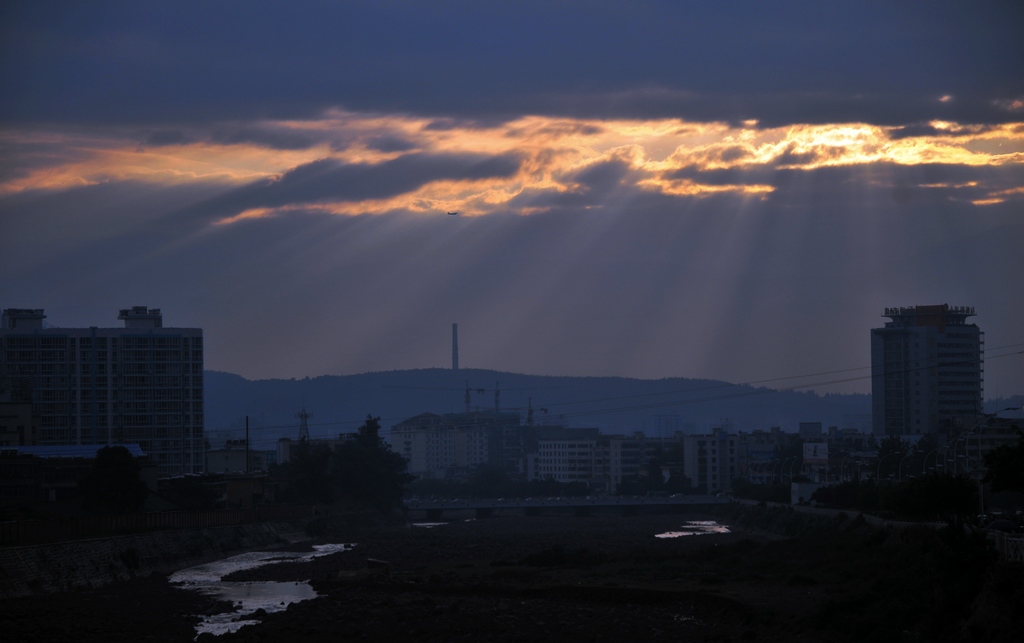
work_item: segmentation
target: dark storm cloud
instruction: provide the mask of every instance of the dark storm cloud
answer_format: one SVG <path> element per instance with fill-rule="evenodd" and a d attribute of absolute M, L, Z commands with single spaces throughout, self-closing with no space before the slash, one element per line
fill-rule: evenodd
<path fill-rule="evenodd" d="M 780 168 L 786 155 L 780 155 L 777 161 L 770 164 L 752 164 L 723 169 L 706 169 L 693 165 L 668 172 L 664 178 L 687 179 L 699 184 L 716 186 L 739 185 L 769 185 L 777 189 L 764 198 L 780 203 L 799 203 L 816 194 L 839 201 L 862 199 L 866 190 L 890 191 L 895 200 L 953 198 L 969 201 L 984 198 L 995 192 L 1012 189 L 1024 184 L 1024 169 L 1015 164 L 1000 167 L 947 164 L 904 165 L 878 162 L 870 164 L 828 166 L 811 169 Z"/>
<path fill-rule="evenodd" d="M 331 106 L 380 113 L 404 112 L 471 120 L 540 113 L 603 117 L 678 117 L 696 120 L 760 119 L 764 124 L 853 121 L 892 124 L 918 123 L 937 118 L 977 123 L 1000 122 L 1020 117 L 1005 106 L 1024 95 L 1024 10 L 1019 3 L 753 2 L 473 2 L 466 0 L 440 4 L 359 2 L 320 4 L 299 10 L 271 2 L 229 3 L 188 2 L 4 3 L 0 20 L 0 85 L 6 89 L 0 119 L 7 122 L 206 122 L 312 116 Z"/>
<path fill-rule="evenodd" d="M 724 169 L 704 169 L 700 167 L 691 165 L 674 170 L 666 174 L 666 178 L 675 179 L 688 179 L 697 183 L 708 185 L 738 185 L 771 184 L 772 178 L 778 170 L 773 166 L 760 165 L 739 167 Z"/>
<path fill-rule="evenodd" d="M 299 132 L 282 128 L 258 127 L 215 128 L 210 137 L 210 141 L 219 144 L 252 144 L 273 149 L 284 150 L 304 150 L 315 146 L 321 142 L 318 138 L 305 132 Z"/>
<path fill-rule="evenodd" d="M 416 144 L 402 137 L 393 135 L 382 135 L 369 138 L 366 143 L 366 146 L 371 149 L 383 152 L 404 152 L 415 148 Z"/>
<path fill-rule="evenodd" d="M 151 132 L 146 135 L 143 142 L 146 146 L 156 147 L 176 145 L 183 145 L 193 143 L 196 139 L 179 130 L 160 129 Z"/>
<path fill-rule="evenodd" d="M 27 176 L 36 170 L 50 166 L 88 160 L 93 153 L 78 146 L 69 146 L 60 141 L 34 139 L 25 139 L 0 137 L 0 181 L 6 181 Z"/>
<path fill-rule="evenodd" d="M 575 174 L 571 179 L 585 186 L 588 190 L 604 193 L 609 189 L 619 184 L 626 175 L 629 169 L 628 163 L 620 160 L 612 160 L 605 162 L 595 163 Z"/>
<path fill-rule="evenodd" d="M 502 104 L 507 112 L 545 113 L 584 117 L 657 119 L 677 117 L 695 121 L 721 121 L 736 126 L 748 120 L 757 120 L 760 127 L 780 127 L 796 123 L 821 124 L 844 122 L 862 122 L 885 126 L 895 126 L 926 120 L 945 120 L 969 123 L 1001 123 L 1019 121 L 1022 114 L 1006 109 L 991 99 L 991 94 L 947 103 L 940 102 L 934 91 L 895 91 L 855 92 L 841 88 L 811 91 L 799 90 L 756 91 L 737 88 L 731 91 L 687 91 L 660 87 L 631 89 L 615 92 L 565 91 L 501 98 Z M 1013 91 L 1011 95 L 1024 95 L 1024 82 L 1022 87 Z M 498 105 L 482 104 L 480 109 L 498 109 Z"/>
<path fill-rule="evenodd" d="M 434 118 L 424 126 L 424 130 L 429 131 L 478 130 L 487 129 L 499 126 L 508 120 L 518 115 L 511 111 L 504 111 L 504 115 L 487 114 L 480 117 L 446 117 Z"/>
<path fill-rule="evenodd" d="M 55 257 L 64 257 L 64 266 L 93 264 L 97 266 L 117 265 L 116 257 L 134 256 L 197 232 L 204 223 L 176 215 L 178 210 L 207 200 L 225 189 L 221 186 L 200 183 L 166 187 L 143 182 L 121 181 L 103 183 L 56 191 L 50 190 L 26 191 L 0 197 L 0 238 L 4 241 L 0 259 L 0 272 L 11 274 L 17 270 L 30 270 L 44 265 Z M 127 239 L 130 245 L 120 246 Z"/>
<path fill-rule="evenodd" d="M 593 206 L 602 204 L 614 190 L 624 186 L 624 181 L 629 173 L 629 166 L 627 162 L 619 160 L 611 160 L 593 164 L 561 180 L 573 186 L 569 190 L 539 189 L 527 189 L 508 202 L 511 208 L 577 208 Z M 630 184 L 627 190 L 636 190 Z"/>
<path fill-rule="evenodd" d="M 271 124 L 240 125 L 236 124 L 220 124 L 208 129 L 192 128 L 188 131 L 163 128 L 154 130 L 144 134 L 142 141 L 143 145 L 153 147 L 184 145 L 200 142 L 227 145 L 251 144 L 261 147 L 279 150 L 305 150 L 327 142 L 335 149 L 347 148 L 348 140 L 342 140 L 347 135 L 339 132 L 322 132 L 298 130 Z"/>
<path fill-rule="evenodd" d="M 936 127 L 929 123 L 913 123 L 901 127 L 890 129 L 889 134 L 890 138 L 894 140 L 898 140 L 906 138 L 919 137 L 941 136 L 954 138 L 961 137 L 975 136 L 986 132 L 992 130 L 992 127 L 984 126 L 970 126 L 958 127 L 954 129 L 941 129 Z"/>
<path fill-rule="evenodd" d="M 303 165 L 287 172 L 279 178 L 258 181 L 210 200 L 190 210 L 193 214 L 201 216 L 227 216 L 253 208 L 271 208 L 323 202 L 347 202 L 391 197 L 412 191 L 429 182 L 441 180 L 472 180 L 511 176 L 518 171 L 521 161 L 515 154 L 501 156 L 409 154 L 393 160 L 375 164 L 346 164 L 333 159 L 325 159 Z"/>

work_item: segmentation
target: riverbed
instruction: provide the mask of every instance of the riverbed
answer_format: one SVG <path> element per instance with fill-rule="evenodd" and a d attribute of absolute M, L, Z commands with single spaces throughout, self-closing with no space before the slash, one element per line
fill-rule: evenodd
<path fill-rule="evenodd" d="M 235 631 L 244 626 L 258 624 L 258 618 L 245 618 L 254 615 L 262 617 L 267 614 L 285 610 L 291 604 L 314 598 L 318 595 L 307 581 L 228 581 L 223 579 L 231 574 L 254 569 L 272 564 L 309 562 L 321 557 L 352 550 L 353 544 L 314 544 L 312 551 L 304 552 L 263 551 L 249 552 L 177 571 L 168 578 L 169 582 L 186 590 L 195 591 L 220 601 L 230 603 L 231 608 L 220 612 L 202 615 L 201 620 L 196 626 L 197 635 L 205 633 L 220 635 Z"/>

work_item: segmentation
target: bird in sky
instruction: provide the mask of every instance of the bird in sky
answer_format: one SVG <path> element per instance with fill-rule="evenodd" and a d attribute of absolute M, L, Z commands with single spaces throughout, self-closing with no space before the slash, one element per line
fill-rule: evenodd
<path fill-rule="evenodd" d="M 457 215 L 460 213 L 456 212 L 447 212 L 448 215 Z"/>

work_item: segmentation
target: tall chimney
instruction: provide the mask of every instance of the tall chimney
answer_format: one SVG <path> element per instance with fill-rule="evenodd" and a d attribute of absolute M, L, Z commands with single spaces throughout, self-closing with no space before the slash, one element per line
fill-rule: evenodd
<path fill-rule="evenodd" d="M 459 371 L 458 344 L 458 336 L 457 323 L 452 323 L 452 371 Z"/>

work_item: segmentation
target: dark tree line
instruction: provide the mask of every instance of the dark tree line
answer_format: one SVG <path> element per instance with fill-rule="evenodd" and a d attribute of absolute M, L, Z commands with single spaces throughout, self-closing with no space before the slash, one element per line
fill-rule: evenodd
<path fill-rule="evenodd" d="M 99 448 L 91 472 L 79 482 L 79 491 L 85 505 L 92 509 L 108 513 L 125 513 L 139 511 L 148 496 L 148 489 L 144 481 L 140 478 L 141 466 L 127 449 L 121 446 Z"/>
<path fill-rule="evenodd" d="M 374 509 L 385 512 L 401 506 L 404 486 L 415 478 L 407 473 L 407 461 L 390 447 L 379 435 L 380 419 L 369 416 L 355 437 L 333 448 L 322 443 L 302 441 L 293 449 L 290 462 L 276 466 L 272 472 L 282 486 L 280 490 L 281 498 L 295 502 L 319 504 L 335 504 L 354 509 Z"/>
<path fill-rule="evenodd" d="M 851 481 L 818 489 L 812 495 L 811 499 L 822 506 L 860 511 L 885 511 L 907 519 L 944 520 L 957 517 L 964 518 L 975 515 L 978 510 L 978 492 L 976 483 L 967 477 L 933 473 L 929 475 L 910 479 L 898 484 L 879 485 L 874 480 L 864 481 Z"/>
<path fill-rule="evenodd" d="M 985 461 L 987 472 L 984 480 L 990 484 L 993 492 L 1008 491 L 1024 493 L 1024 433 L 1018 433 L 1018 443 L 1012 446 L 1008 445 L 1001 446 L 986 454 Z"/>
<path fill-rule="evenodd" d="M 563 483 L 552 480 L 521 481 L 514 478 L 500 465 L 483 464 L 476 467 L 470 475 L 463 480 L 443 479 L 424 479 L 416 481 L 409 486 L 409 493 L 422 497 L 467 498 L 517 498 L 540 497 L 572 497 L 588 495 L 592 492 L 585 483 Z"/>

